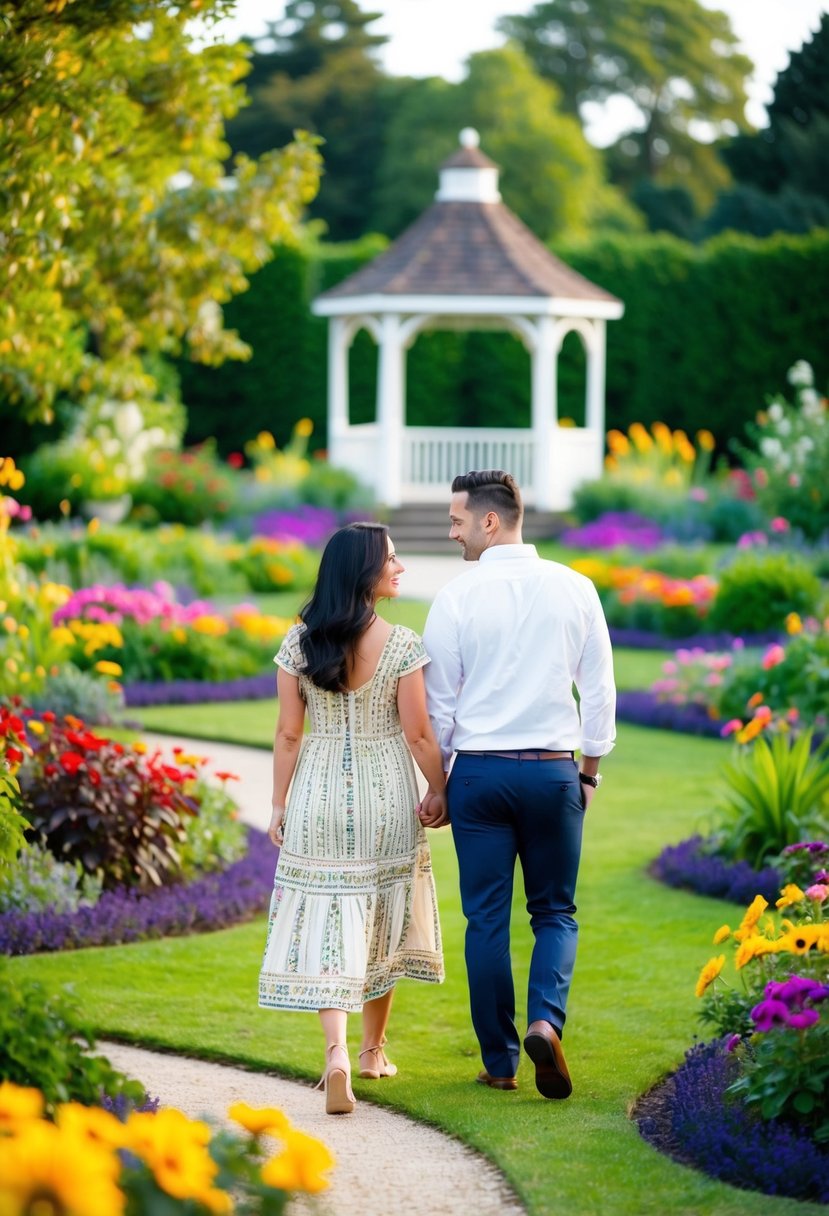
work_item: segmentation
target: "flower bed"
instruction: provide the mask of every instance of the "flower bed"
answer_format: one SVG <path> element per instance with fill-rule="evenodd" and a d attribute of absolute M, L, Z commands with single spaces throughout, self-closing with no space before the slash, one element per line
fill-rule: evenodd
<path fill-rule="evenodd" d="M 193 704 L 242 700 L 270 699 L 276 695 L 276 678 L 272 665 L 268 671 L 258 675 L 222 681 L 181 680 L 136 682 L 123 686 L 125 705 L 133 708 L 172 704 Z"/>
<path fill-rule="evenodd" d="M 671 887 L 693 891 L 698 894 L 742 904 L 748 902 L 758 893 L 771 902 L 781 884 L 781 875 L 775 867 L 768 866 L 757 872 L 746 861 L 730 862 L 705 849 L 705 837 L 695 835 L 675 845 L 666 846 L 648 868 L 651 876 Z"/>
<path fill-rule="evenodd" d="M 251 918 L 268 908 L 277 854 L 264 832 L 249 828 L 247 855 L 221 872 L 203 876 L 190 883 L 143 891 L 120 888 L 104 892 L 96 905 L 61 914 L 46 911 L 25 913 L 10 911 L 0 915 L 0 954 L 19 955 L 95 946 L 123 944 L 148 939 L 221 929 Z"/>
<path fill-rule="evenodd" d="M 829 1202 L 829 1153 L 819 1148 L 810 1137 L 780 1120 L 762 1120 L 726 1091 L 737 1075 L 737 1062 L 727 1049 L 727 1037 L 691 1047 L 681 1068 L 641 1099 L 633 1113 L 641 1136 L 659 1151 L 714 1178 L 737 1187 L 806 1201 Z"/>

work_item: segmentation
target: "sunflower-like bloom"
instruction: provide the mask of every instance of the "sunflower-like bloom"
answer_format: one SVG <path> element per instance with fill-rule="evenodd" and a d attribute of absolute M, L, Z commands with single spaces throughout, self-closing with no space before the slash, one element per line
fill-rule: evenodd
<path fill-rule="evenodd" d="M 754 899 L 744 915 L 740 925 L 734 935 L 737 942 L 743 942 L 751 935 L 764 911 L 768 908 L 768 903 L 762 895 L 757 895 Z"/>
<path fill-rule="evenodd" d="M 695 995 L 700 998 L 710 985 L 719 975 L 725 963 L 725 955 L 721 955 L 709 960 L 702 969 L 695 988 Z"/>
<path fill-rule="evenodd" d="M 121 1163 L 115 1153 L 45 1121 L 32 1120 L 18 1125 L 15 1134 L 0 1138 L 0 1211 L 5 1216 L 25 1216 L 37 1212 L 59 1213 L 63 1216 L 120 1216 L 125 1207 L 125 1198 L 117 1183 Z"/>
<path fill-rule="evenodd" d="M 736 969 L 739 970 L 755 957 L 778 952 L 780 947 L 778 942 L 774 942 L 763 936 L 753 935 L 742 940 L 734 959 Z"/>
<path fill-rule="evenodd" d="M 266 1185 L 285 1191 L 300 1191 L 314 1194 L 327 1189 L 331 1182 L 324 1176 L 335 1164 L 335 1158 L 323 1142 L 300 1131 L 290 1130 L 284 1136 L 285 1147 L 283 1151 L 265 1163 L 261 1171 L 262 1180 Z"/>
<path fill-rule="evenodd" d="M 776 902 L 776 907 L 780 909 L 791 906 L 805 899 L 805 894 L 795 883 L 788 883 L 782 889 L 780 898 Z"/>
<path fill-rule="evenodd" d="M 8 1081 L 3 1081 L 0 1085 L 0 1133 L 21 1122 L 39 1119 L 43 1113 L 44 1103 L 42 1094 L 38 1089 L 18 1086 Z"/>
<path fill-rule="evenodd" d="M 207 1124 L 190 1119 L 179 1110 L 167 1109 L 154 1114 L 134 1113 L 127 1122 L 127 1147 L 143 1160 L 151 1170 L 159 1187 L 174 1198 L 183 1200 L 192 1199 L 219 1215 L 232 1210 L 231 1196 L 213 1186 L 219 1167 L 209 1155 L 210 1130 Z"/>
<path fill-rule="evenodd" d="M 272 1132 L 282 1136 L 291 1129 L 291 1123 L 285 1114 L 276 1108 L 253 1108 L 243 1102 L 235 1102 L 228 1110 L 228 1116 L 249 1132 L 255 1135 L 268 1132 Z"/>
<path fill-rule="evenodd" d="M 731 935 L 731 931 L 729 925 L 723 924 L 716 932 L 713 939 L 713 944 L 717 945 L 728 939 Z"/>

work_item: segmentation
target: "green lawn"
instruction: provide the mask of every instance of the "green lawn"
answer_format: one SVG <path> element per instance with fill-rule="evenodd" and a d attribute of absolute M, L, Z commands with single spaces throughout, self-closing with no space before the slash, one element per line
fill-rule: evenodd
<path fill-rule="evenodd" d="M 689 835 L 707 809 L 713 775 L 724 757 L 722 743 L 620 726 L 618 747 L 602 766 L 607 779 L 590 811 L 579 891 L 581 941 L 566 1041 L 576 1091 L 568 1103 L 546 1102 L 535 1093 L 529 1063 L 522 1062 L 518 1094 L 482 1090 L 472 1082 L 481 1063 L 469 1021 L 463 959 L 463 932 L 451 838 L 446 830 L 431 835 L 443 922 L 448 979 L 442 987 L 401 983 L 391 1029 L 391 1048 L 401 1076 L 378 1086 L 355 1081 L 358 1098 L 381 1102 L 443 1128 L 485 1153 L 502 1168 L 533 1214 L 568 1212 L 573 1216 L 640 1216 L 668 1212 L 699 1216 L 785 1216 L 821 1208 L 730 1189 L 669 1161 L 642 1142 L 626 1114 L 638 1095 L 679 1062 L 697 1030 L 694 984 L 700 968 L 713 952 L 711 938 L 718 925 L 737 914 L 734 907 L 663 888 L 646 877 L 646 865 L 664 843 Z M 52 983 L 70 983 L 98 1033 L 315 1080 L 321 1068 L 320 1036 L 315 1016 L 257 1010 L 255 981 L 265 938 L 262 921 L 204 936 L 14 960 L 14 968 Z M 520 899 L 516 896 L 514 956 L 520 1022 L 531 944 Z M 188 730 L 196 710 L 177 708 L 178 730 Z"/>

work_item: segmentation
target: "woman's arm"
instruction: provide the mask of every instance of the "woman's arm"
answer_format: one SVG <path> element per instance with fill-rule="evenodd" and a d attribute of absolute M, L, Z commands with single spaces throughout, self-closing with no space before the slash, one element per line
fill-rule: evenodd
<path fill-rule="evenodd" d="M 282 843 L 283 822 L 289 787 L 294 774 L 302 740 L 306 705 L 299 692 L 299 679 L 280 668 L 277 675 L 277 683 L 279 703 L 279 714 L 275 734 L 273 757 L 273 783 L 272 816 L 268 831 L 271 840 L 278 846 Z"/>
<path fill-rule="evenodd" d="M 429 826 L 440 826 L 446 819 L 445 790 L 445 779 L 441 754 L 432 727 L 427 708 L 423 670 L 419 669 L 400 678 L 397 687 L 397 707 L 404 736 L 414 759 L 429 786 L 429 796 L 437 795 L 440 800 L 440 814 L 423 820 Z"/>

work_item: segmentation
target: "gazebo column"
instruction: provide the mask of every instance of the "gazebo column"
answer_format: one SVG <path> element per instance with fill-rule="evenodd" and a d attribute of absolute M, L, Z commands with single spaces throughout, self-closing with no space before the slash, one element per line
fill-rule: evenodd
<path fill-rule="evenodd" d="M 589 475 L 595 478 L 601 477 L 603 468 L 602 463 L 604 451 L 605 413 L 606 322 L 602 319 L 595 318 L 592 322 L 592 339 L 587 348 L 586 404 L 585 415 L 586 428 L 595 433 L 596 441 L 591 450 L 593 465 Z"/>
<path fill-rule="evenodd" d="M 534 449 L 534 507 L 539 510 L 551 510 L 554 502 L 553 467 L 553 448 L 557 423 L 557 363 L 558 345 L 556 339 L 554 320 L 551 316 L 541 316 L 535 324 L 535 338 L 532 350 L 532 426 Z"/>
<path fill-rule="evenodd" d="M 380 329 L 377 414 L 380 433 L 379 458 L 375 486 L 378 499 L 388 507 L 398 507 L 402 500 L 402 453 L 404 434 L 404 401 L 403 348 L 400 315 L 389 313 L 383 316 Z"/>
<path fill-rule="evenodd" d="M 329 320 L 328 345 L 328 443 L 331 461 L 333 465 L 343 464 L 342 450 L 349 424 L 348 383 L 348 351 L 351 339 L 349 318 L 334 316 Z"/>

